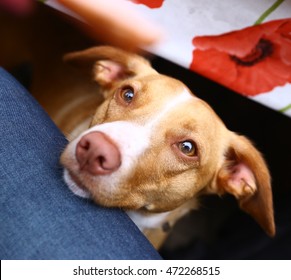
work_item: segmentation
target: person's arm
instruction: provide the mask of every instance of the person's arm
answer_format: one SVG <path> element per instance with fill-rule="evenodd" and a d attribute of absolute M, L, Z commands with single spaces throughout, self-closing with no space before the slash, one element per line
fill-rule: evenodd
<path fill-rule="evenodd" d="M 57 1 L 77 14 L 87 22 L 90 27 L 91 34 L 100 40 L 126 49 L 134 49 L 143 46 L 148 46 L 158 42 L 161 38 L 161 30 L 156 26 L 143 18 L 131 5 L 128 1 L 122 0 L 88 0 L 84 1 L 78 0 L 59 0 Z"/>

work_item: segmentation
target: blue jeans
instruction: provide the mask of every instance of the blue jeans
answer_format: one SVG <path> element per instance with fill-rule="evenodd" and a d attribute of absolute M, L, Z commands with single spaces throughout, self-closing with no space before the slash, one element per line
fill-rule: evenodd
<path fill-rule="evenodd" d="M 123 211 L 116 209 L 105 209 L 94 204 L 88 200 L 77 197 L 71 193 L 62 180 L 62 169 L 59 163 L 59 157 L 67 142 L 65 138 L 28 92 L 0 67 L 0 259 L 160 259 L 159 255 L 149 243 Z"/>

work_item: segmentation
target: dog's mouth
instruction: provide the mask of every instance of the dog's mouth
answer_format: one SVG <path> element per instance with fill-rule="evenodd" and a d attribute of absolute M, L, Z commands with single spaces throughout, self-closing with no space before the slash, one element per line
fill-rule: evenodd
<path fill-rule="evenodd" d="M 78 177 L 66 169 L 64 171 L 64 179 L 67 184 L 69 188 L 75 195 L 85 198 L 90 198 L 91 196 L 91 195 L 87 189 L 81 182 Z"/>
<path fill-rule="evenodd" d="M 82 184 L 78 177 L 69 171 L 69 174 L 73 181 L 77 184 L 79 188 L 85 191 L 87 191 L 86 187 Z"/>

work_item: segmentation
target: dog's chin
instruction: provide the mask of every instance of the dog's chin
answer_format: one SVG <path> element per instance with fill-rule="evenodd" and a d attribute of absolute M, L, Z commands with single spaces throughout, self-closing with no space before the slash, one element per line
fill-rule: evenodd
<path fill-rule="evenodd" d="M 77 181 L 76 178 L 74 178 L 67 169 L 64 169 L 64 180 L 71 191 L 76 195 L 83 198 L 87 198 L 87 199 L 91 198 L 91 196 L 89 192 L 79 183 L 75 182 Z"/>

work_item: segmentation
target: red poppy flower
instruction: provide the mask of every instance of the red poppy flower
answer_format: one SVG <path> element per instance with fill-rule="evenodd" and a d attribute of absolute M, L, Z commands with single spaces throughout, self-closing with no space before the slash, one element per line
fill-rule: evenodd
<path fill-rule="evenodd" d="M 160 8 L 162 5 L 164 1 L 165 0 L 130 0 L 133 2 L 139 4 L 143 4 L 147 6 L 152 9 L 156 8 Z"/>
<path fill-rule="evenodd" d="M 291 19 L 285 19 L 283 20 L 277 20 L 216 36 L 201 36 L 193 38 L 193 43 L 196 48 L 193 52 L 193 60 L 190 66 L 191 69 L 244 95 L 253 96 L 264 92 L 268 92 L 277 86 L 282 86 L 291 81 Z"/>

